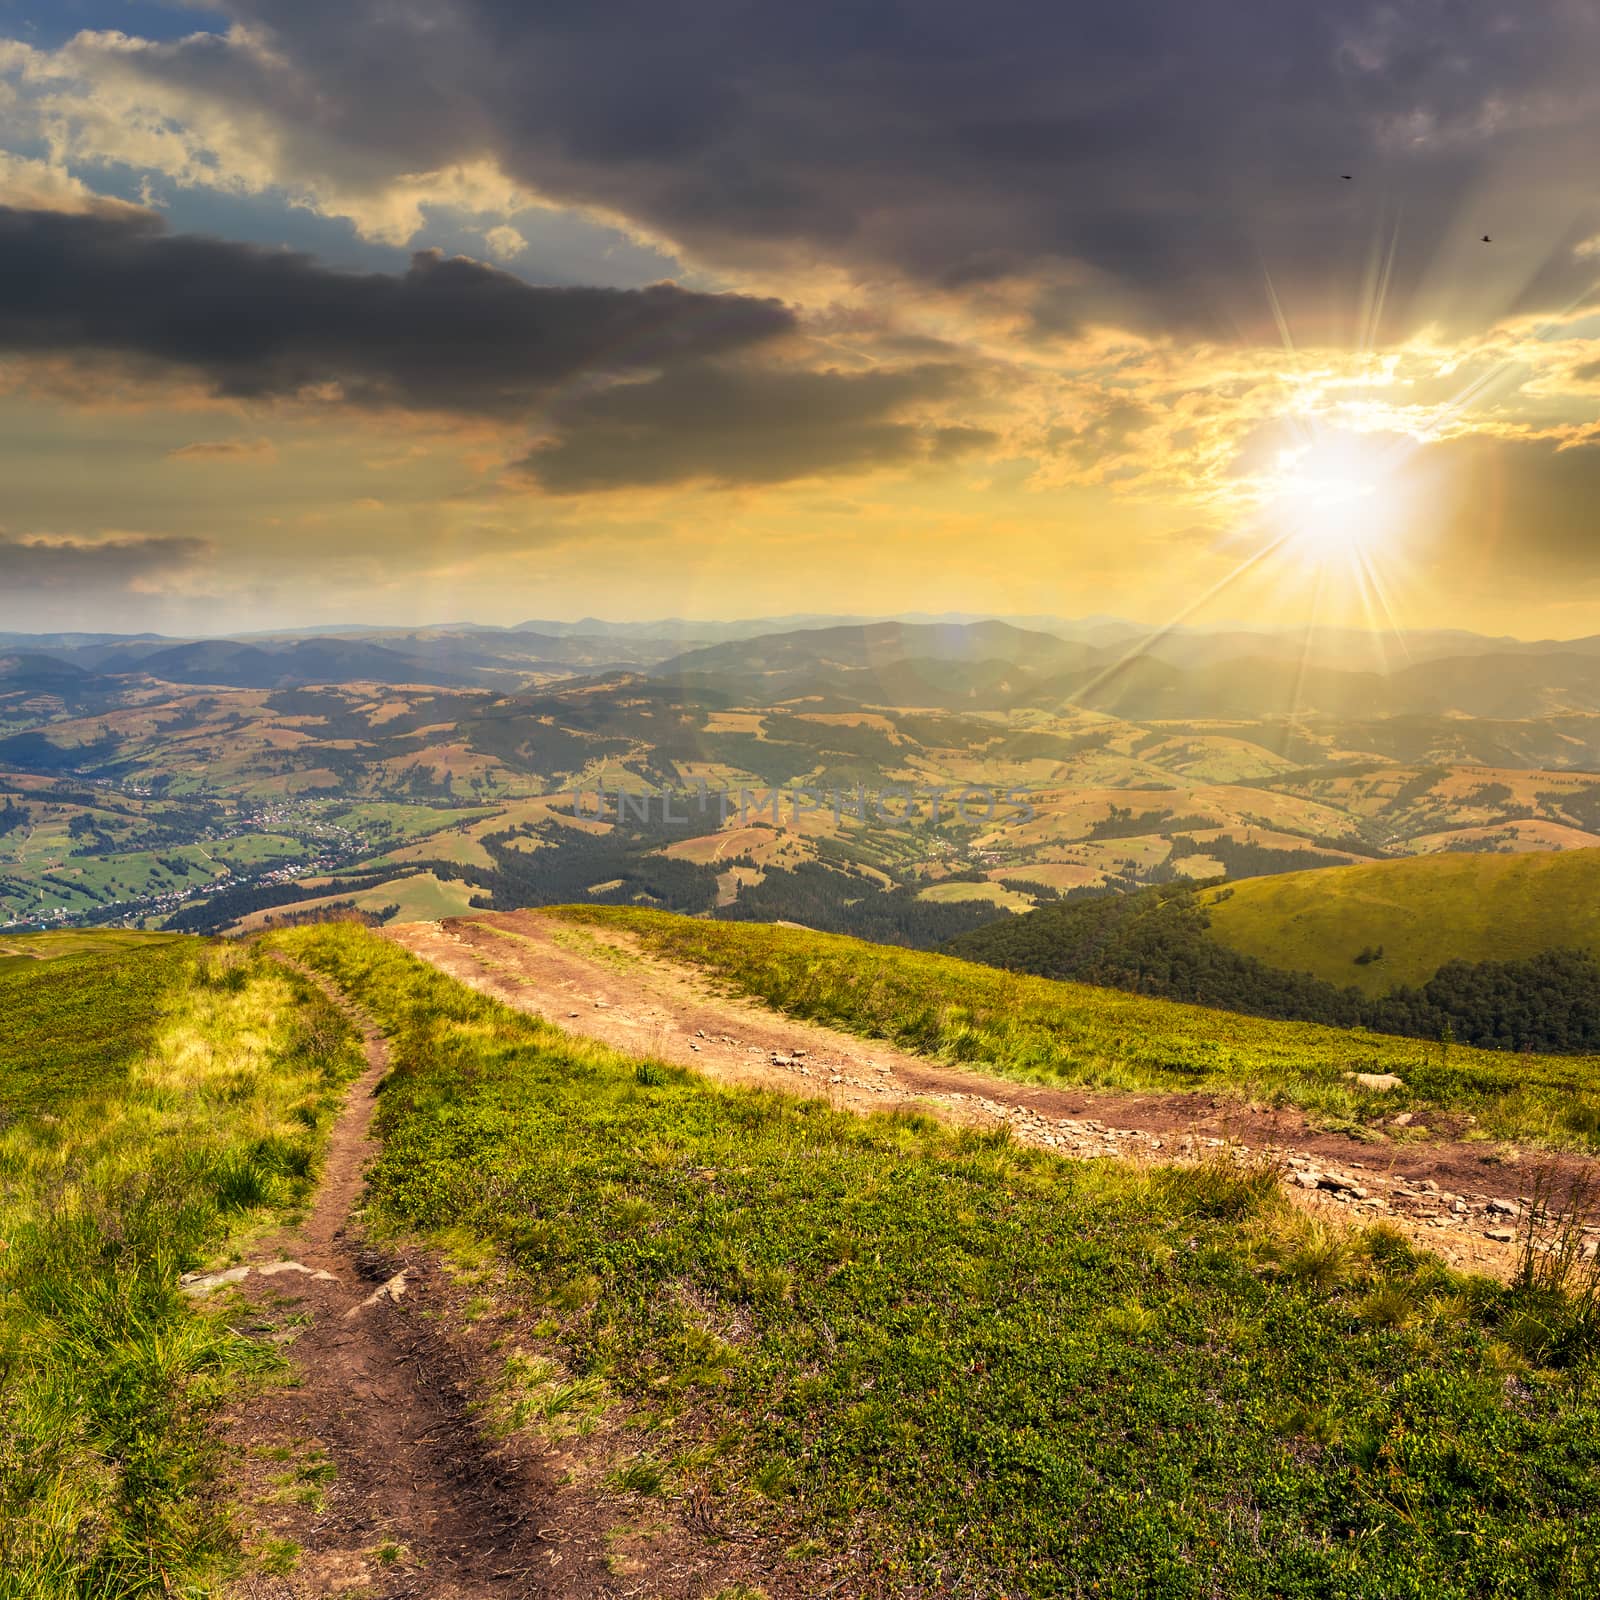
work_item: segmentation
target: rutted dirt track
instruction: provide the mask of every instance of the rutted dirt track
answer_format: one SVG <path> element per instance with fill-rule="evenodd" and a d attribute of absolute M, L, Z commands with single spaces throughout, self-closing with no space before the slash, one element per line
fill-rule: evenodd
<path fill-rule="evenodd" d="M 1445 1141 L 1369 1145 L 1309 1128 L 1300 1114 L 1199 1095 L 1117 1095 L 1083 1089 L 1034 1087 L 910 1055 L 887 1044 L 788 1018 L 754 1001 L 721 992 L 698 970 L 652 956 L 619 930 L 575 929 L 536 911 L 388 926 L 387 936 L 478 990 L 626 1052 L 670 1060 L 724 1081 L 825 1097 L 841 1107 L 871 1111 L 907 1105 L 951 1121 L 1009 1124 L 1020 1140 L 1065 1154 L 1156 1161 L 1193 1158 L 1223 1146 L 1267 1156 L 1285 1165 L 1291 1194 L 1306 1208 L 1354 1220 L 1387 1218 L 1454 1265 L 1505 1276 L 1517 1261 L 1518 1213 L 1527 1205 L 1532 1159 L 1492 1146 Z"/>
<path fill-rule="evenodd" d="M 249 1578 L 236 1592 L 253 1600 L 277 1600 L 358 1592 L 378 1600 L 425 1596 L 445 1600 L 612 1593 L 599 1571 L 570 1571 L 556 1584 L 552 1545 L 540 1535 L 540 1511 L 552 1502 L 552 1487 L 535 1458 L 485 1444 L 469 1411 L 474 1380 L 461 1357 L 418 1311 L 442 1287 L 429 1263 L 381 1260 L 362 1249 L 350 1218 L 359 1197 L 377 1086 L 389 1066 L 385 1040 L 365 1023 L 367 1071 L 349 1090 L 314 1206 L 300 1228 L 263 1241 L 254 1264 L 219 1276 L 237 1283 L 244 1332 L 284 1344 L 298 1379 L 256 1397 L 230 1420 L 232 1439 L 244 1451 L 247 1488 L 254 1505 L 253 1542 L 298 1547 L 291 1572 Z M 563 1561 L 582 1567 L 582 1538 L 563 1539 Z M 223 1287 L 218 1278 L 199 1278 L 188 1286 L 197 1295 Z"/>
<path fill-rule="evenodd" d="M 386 1600 L 693 1600 L 753 1584 L 774 1600 L 799 1600 L 797 1570 L 776 1551 L 696 1526 L 696 1504 L 676 1508 L 605 1486 L 612 1448 L 604 1426 L 580 1445 L 544 1439 L 533 1429 L 499 1440 L 485 1432 L 483 1403 L 499 1363 L 494 1330 L 463 1314 L 470 1295 L 426 1251 L 391 1260 L 364 1247 L 357 1219 L 376 1093 L 390 1063 L 386 1043 L 375 1027 L 317 974 L 299 968 L 343 1006 L 364 1031 L 367 1068 L 346 1095 L 314 1205 L 302 1225 L 262 1240 L 244 1266 L 185 1279 L 191 1295 L 234 1294 L 227 1313 L 239 1333 L 284 1345 L 294 1381 L 253 1395 L 227 1419 L 230 1441 L 241 1454 L 247 1537 L 260 1568 L 229 1591 L 238 1600 L 310 1600 L 339 1595 Z M 281 1574 L 269 1570 L 274 1546 L 285 1557 Z"/>

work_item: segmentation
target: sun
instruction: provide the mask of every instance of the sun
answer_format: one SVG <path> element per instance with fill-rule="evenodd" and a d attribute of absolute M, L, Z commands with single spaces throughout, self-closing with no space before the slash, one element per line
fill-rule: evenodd
<path fill-rule="evenodd" d="M 1378 452 L 1364 447 L 1358 438 L 1302 445 L 1282 451 L 1267 483 L 1267 514 L 1275 532 L 1291 550 L 1313 565 L 1360 563 L 1362 558 L 1376 555 L 1397 538 L 1403 527 L 1403 496 L 1390 463 Z"/>

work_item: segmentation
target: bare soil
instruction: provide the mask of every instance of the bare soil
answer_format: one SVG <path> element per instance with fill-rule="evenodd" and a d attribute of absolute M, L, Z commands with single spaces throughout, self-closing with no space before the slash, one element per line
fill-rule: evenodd
<path fill-rule="evenodd" d="M 358 1593 L 388 1600 L 425 1595 L 445 1600 L 606 1591 L 603 1584 L 572 1590 L 550 1584 L 551 1546 L 540 1536 L 537 1510 L 552 1497 L 537 1461 L 513 1450 L 490 1448 L 471 1416 L 472 1376 L 423 1311 L 437 1267 L 423 1260 L 383 1258 L 365 1248 L 351 1221 L 361 1189 L 377 1088 L 389 1065 L 384 1039 L 365 1025 L 367 1069 L 351 1090 L 334 1130 L 322 1184 L 303 1225 L 263 1242 L 250 1275 L 239 1284 L 241 1331 L 283 1343 L 296 1373 L 291 1385 L 270 1389 L 230 1419 L 232 1440 L 242 1451 L 255 1526 L 247 1532 L 255 1545 L 299 1546 L 288 1574 L 254 1576 L 237 1593 L 262 1599 Z"/>
<path fill-rule="evenodd" d="M 390 1065 L 387 1044 L 374 1025 L 318 976 L 304 968 L 363 1028 L 367 1064 L 335 1126 L 316 1200 L 301 1224 L 262 1240 L 244 1266 L 188 1279 L 191 1294 L 228 1293 L 231 1324 L 248 1336 L 281 1344 L 292 1367 L 292 1381 L 252 1395 L 226 1418 L 256 1570 L 231 1589 L 237 1600 L 299 1600 L 343 1594 L 369 1600 L 619 1600 L 636 1595 L 691 1600 L 752 1584 L 774 1600 L 796 1600 L 810 1592 L 802 1572 L 778 1551 L 700 1524 L 703 1509 L 607 1488 L 624 1428 L 613 1419 L 582 1440 L 554 1440 L 533 1428 L 499 1439 L 486 1427 L 487 1401 L 504 1358 L 494 1326 L 475 1320 L 465 1302 L 483 1298 L 481 1282 L 465 1288 L 437 1255 L 417 1247 L 397 1256 L 369 1248 L 360 1231 L 359 1206 L 377 1090 Z"/>
<path fill-rule="evenodd" d="M 867 1113 L 903 1106 L 954 1122 L 1009 1125 L 1018 1139 L 1075 1158 L 1111 1157 L 1142 1162 L 1190 1161 L 1225 1148 L 1282 1164 L 1295 1202 L 1317 1213 L 1365 1223 L 1384 1217 L 1456 1267 L 1508 1277 L 1519 1260 L 1521 1224 L 1543 1156 L 1500 1145 L 1402 1131 L 1375 1144 L 1316 1129 L 1295 1108 L 1270 1108 L 1227 1097 L 1193 1094 L 1119 1095 L 1085 1088 L 1033 1086 L 907 1053 L 889 1044 L 787 1017 L 757 1001 L 725 992 L 697 968 L 659 958 L 619 929 L 576 928 L 540 912 L 525 911 L 389 926 L 381 931 L 403 947 L 486 994 L 628 1053 L 683 1064 L 720 1081 L 826 1098 L 837 1106 Z M 1600 1165 L 1570 1157 L 1557 1164 L 1561 1183 Z"/>

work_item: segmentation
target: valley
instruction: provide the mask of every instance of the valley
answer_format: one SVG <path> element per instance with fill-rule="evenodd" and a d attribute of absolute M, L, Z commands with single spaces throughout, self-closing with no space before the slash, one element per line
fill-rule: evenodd
<path fill-rule="evenodd" d="M 768 633 L 681 650 L 682 638 L 629 637 L 619 666 L 602 635 L 563 641 L 560 661 L 538 657 L 524 634 L 430 635 L 399 671 L 493 656 L 516 686 L 461 682 L 293 681 L 298 672 L 372 670 L 370 639 L 186 649 L 181 669 L 222 680 L 194 688 L 152 673 L 178 670 L 173 650 L 41 643 L 0 663 L 0 919 L 14 927 L 135 924 L 213 932 L 351 908 L 369 917 L 415 918 L 590 897 L 735 918 L 783 919 L 925 946 L 1056 898 L 1186 880 L 1249 878 L 1402 856 L 1580 850 L 1600 845 L 1600 657 L 1585 640 L 1543 651 L 1488 642 L 1389 674 L 1388 702 L 1333 646 L 1292 712 L 1276 705 L 1271 659 L 1272 638 L 1203 635 L 1108 641 L 999 624 L 881 624 Z M 241 659 L 291 680 L 285 687 L 240 686 Z M 1149 684 L 1192 684 L 1195 705 Z"/>

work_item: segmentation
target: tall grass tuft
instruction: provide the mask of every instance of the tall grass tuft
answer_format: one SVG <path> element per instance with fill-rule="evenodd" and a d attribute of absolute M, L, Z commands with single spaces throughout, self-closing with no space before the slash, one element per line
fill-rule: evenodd
<path fill-rule="evenodd" d="M 326 1125 L 340 1088 L 360 1067 L 358 1041 L 340 1015 L 309 984 L 246 949 L 184 944 L 155 957 L 135 948 L 106 965 L 95 991 L 70 997 L 74 1023 L 96 998 L 117 1017 L 122 1046 L 99 1051 L 78 1076 L 64 1058 L 43 1099 L 29 1081 L 36 1055 L 62 1027 L 62 979 L 45 971 L 7 980 L 6 1034 L 0 1049 L 0 1094 L 24 1085 L 29 1106 L 0 1135 L 0 1332 L 0 1597 L 11 1600 L 204 1592 L 235 1560 L 235 1537 L 218 1494 L 212 1420 L 224 1397 L 270 1358 L 182 1296 L 178 1278 L 307 1193 L 316 1171 L 313 1129 Z"/>

